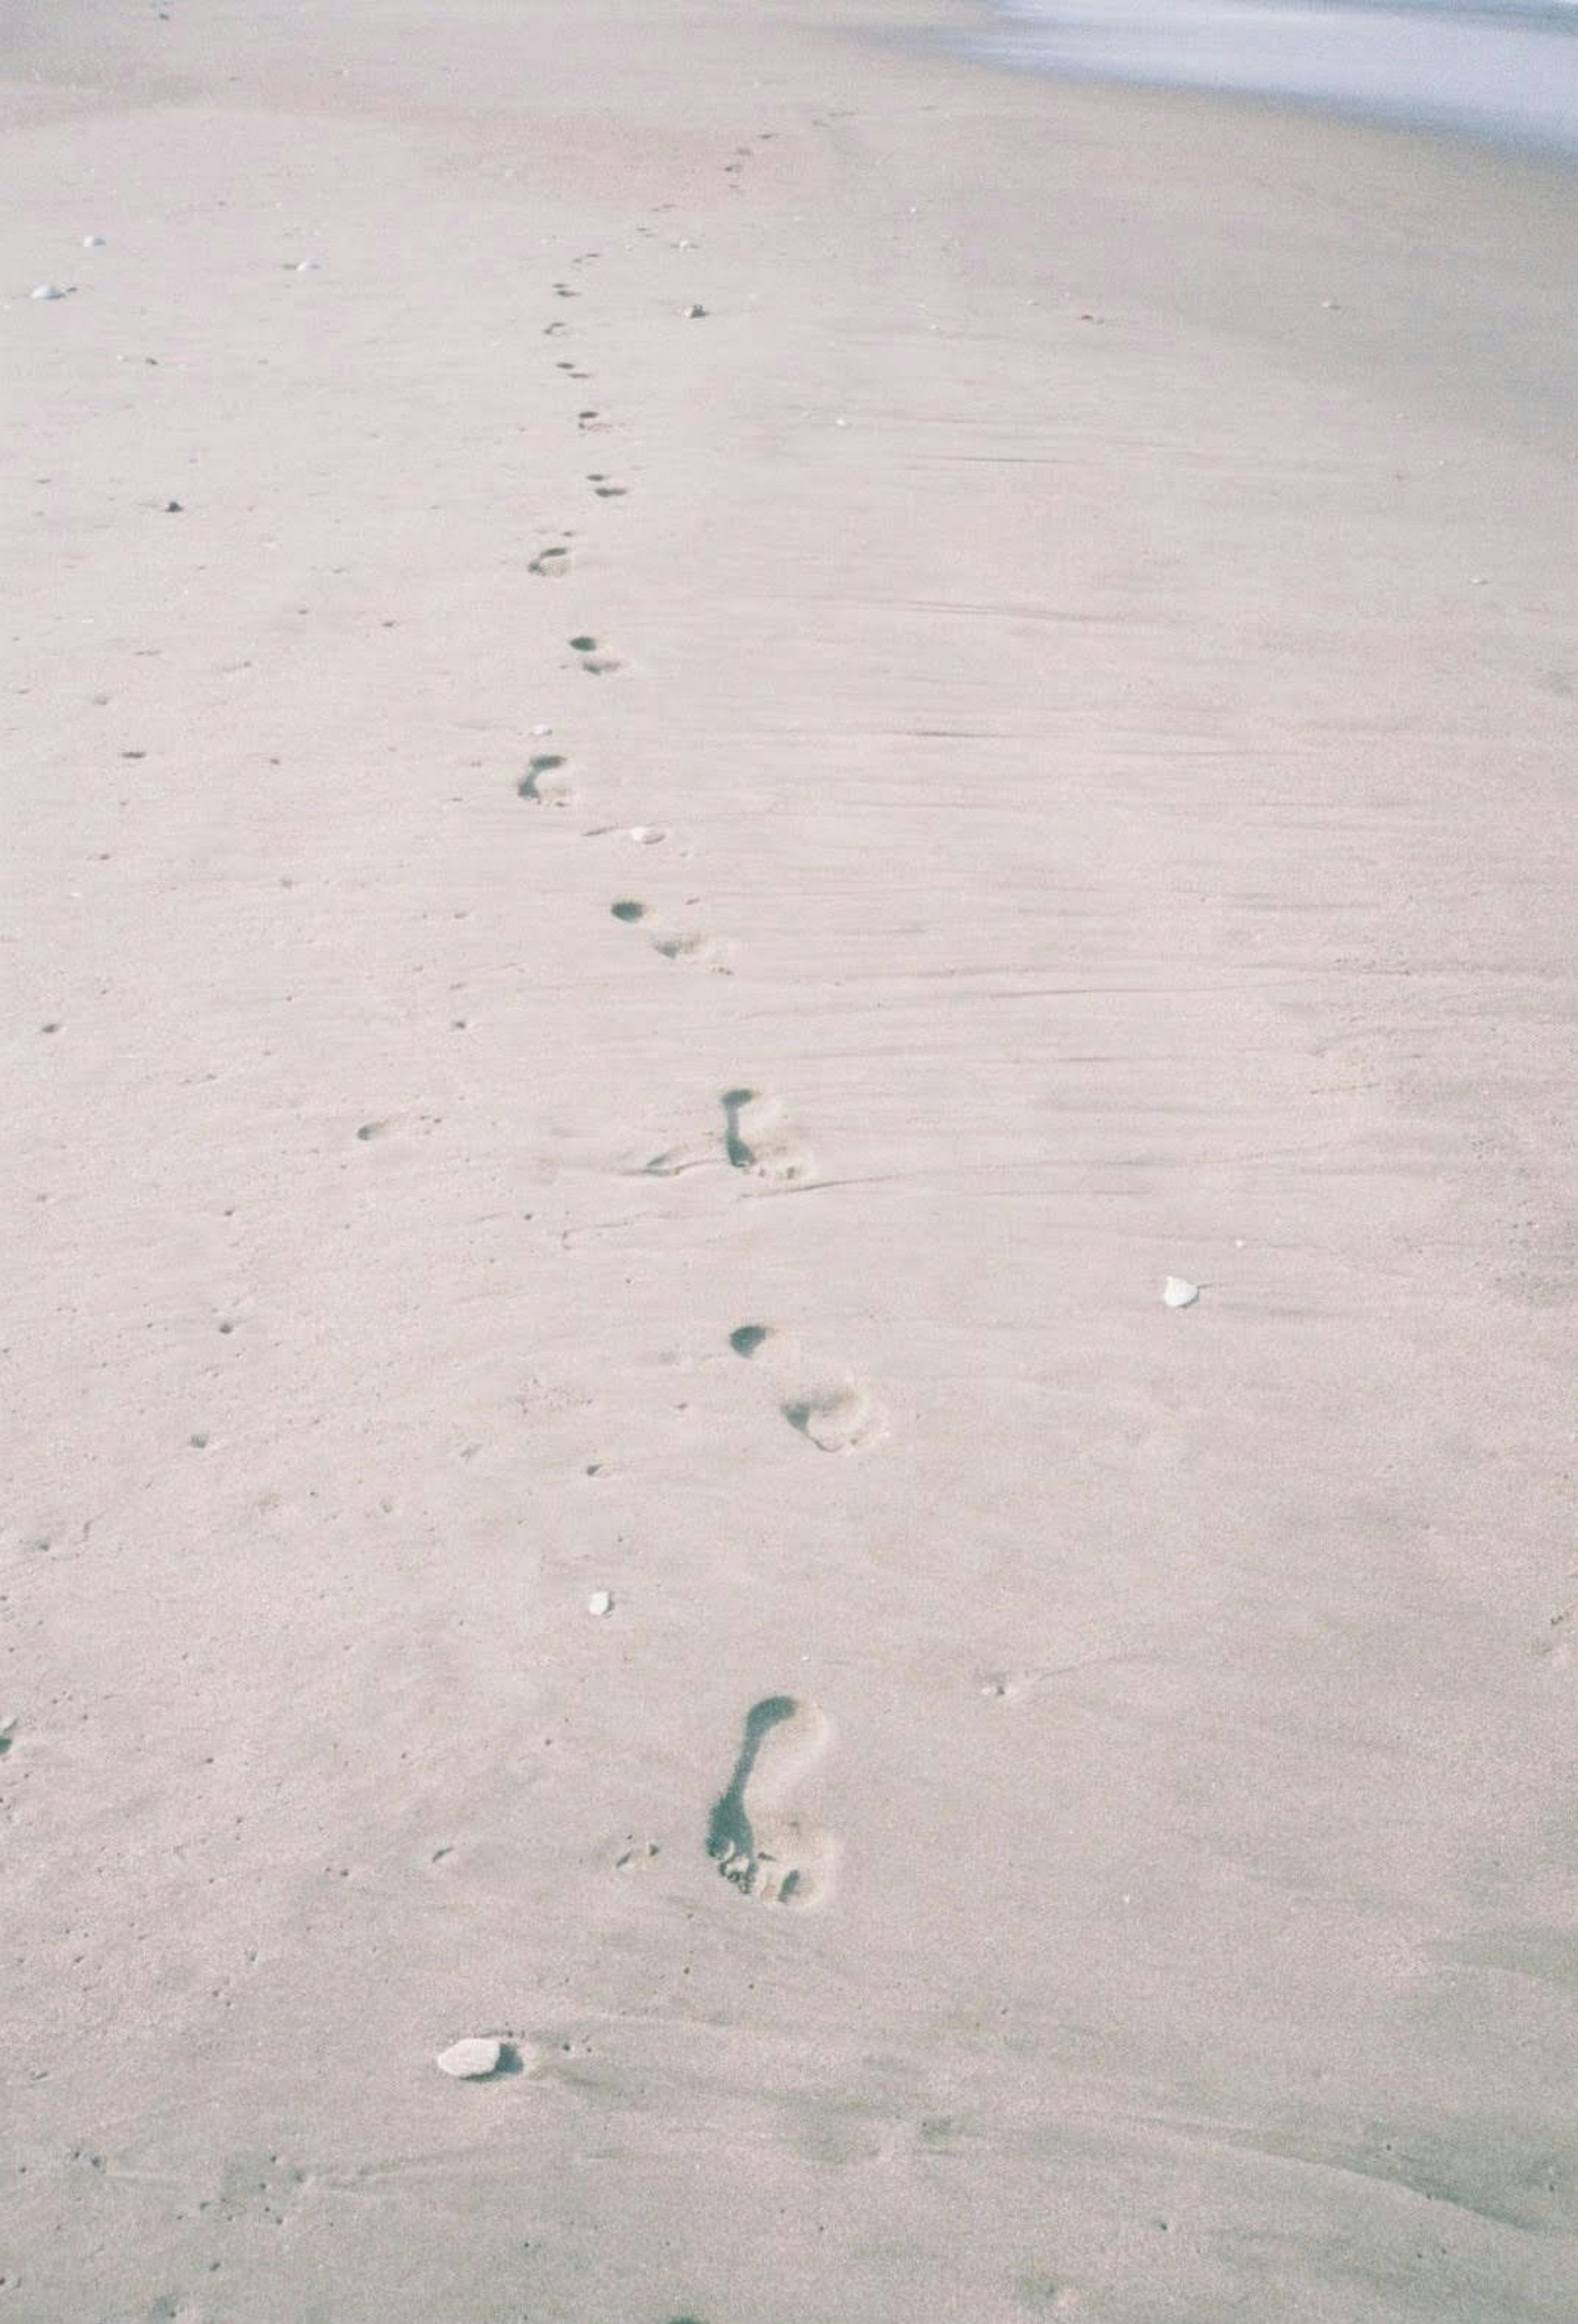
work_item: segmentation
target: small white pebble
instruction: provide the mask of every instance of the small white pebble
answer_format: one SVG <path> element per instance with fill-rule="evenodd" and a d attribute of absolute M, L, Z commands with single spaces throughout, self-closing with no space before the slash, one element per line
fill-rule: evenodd
<path fill-rule="evenodd" d="M 614 1602 L 612 1593 L 604 1590 L 594 1592 L 587 1600 L 587 1613 L 593 1617 L 604 1618 L 612 1613 Z"/>
<path fill-rule="evenodd" d="M 319 271 L 319 263 L 310 259 L 305 259 L 295 263 L 292 271 L 299 272 Z"/>
<path fill-rule="evenodd" d="M 1199 1286 L 1186 1279 L 1169 1275 L 1166 1279 L 1162 1296 L 1166 1305 L 1171 1308 L 1186 1308 L 1195 1303 L 1200 1296 Z"/>
<path fill-rule="evenodd" d="M 503 2044 L 499 2040 L 474 2037 L 460 2040 L 438 2055 L 435 2061 L 439 2070 L 453 2079 L 483 2079 L 496 2071 L 503 2059 Z"/>
<path fill-rule="evenodd" d="M 550 724 L 540 724 L 532 726 L 531 733 L 534 738 L 540 738 L 549 736 L 554 732 L 553 728 Z"/>
<path fill-rule="evenodd" d="M 641 845 L 651 845 L 661 843 L 667 835 L 661 827 L 639 825 L 631 828 L 627 835 L 632 843 Z"/>
<path fill-rule="evenodd" d="M 67 290 L 52 283 L 45 283 L 35 287 L 30 295 L 32 300 L 37 301 L 54 301 L 65 299 L 69 294 Z"/>
<path fill-rule="evenodd" d="M 95 234 L 89 234 L 83 238 L 81 246 L 85 249 L 95 249 L 106 247 L 105 237 Z"/>

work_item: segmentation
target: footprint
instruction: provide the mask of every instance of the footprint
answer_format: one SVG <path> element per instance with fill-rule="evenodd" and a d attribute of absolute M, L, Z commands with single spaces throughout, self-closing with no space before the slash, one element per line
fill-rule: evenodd
<path fill-rule="evenodd" d="M 728 1336 L 731 1351 L 765 1374 L 780 1401 L 779 1411 L 798 1433 L 824 1452 L 844 1453 L 859 1452 L 887 1435 L 888 1415 L 868 1388 L 851 1374 L 823 1373 L 810 1388 L 803 1385 L 806 1367 L 796 1337 L 764 1323 L 747 1323 L 735 1327 Z"/>
<path fill-rule="evenodd" d="M 809 1153 L 782 1118 L 778 1102 L 746 1087 L 727 1091 L 721 1100 L 725 1114 L 725 1141 L 728 1162 L 734 1167 L 766 1179 L 780 1182 L 800 1181 L 810 1176 L 812 1162 Z"/>
<path fill-rule="evenodd" d="M 598 498 L 611 499 L 625 496 L 628 488 L 616 485 L 604 472 L 589 472 L 587 481 L 593 484 Z"/>
<path fill-rule="evenodd" d="M 646 918 L 648 907 L 634 899 L 623 899 L 614 902 L 610 908 L 613 917 L 627 925 L 636 923 Z"/>
<path fill-rule="evenodd" d="M 757 1702 L 750 1711 L 729 1784 L 712 1808 L 706 1848 L 722 1876 L 743 1895 L 761 1902 L 804 1907 L 822 1902 L 829 1893 L 837 1857 L 836 1842 L 819 1826 L 783 1804 L 809 1766 L 826 1749 L 831 1731 L 826 1718 L 813 1702 L 776 1695 Z"/>
<path fill-rule="evenodd" d="M 618 659 L 599 650 L 596 638 L 588 634 L 583 634 L 569 639 L 570 649 L 580 657 L 582 669 L 589 674 L 598 676 L 614 671 L 623 667 Z"/>
<path fill-rule="evenodd" d="M 802 1391 L 781 1405 L 782 1415 L 799 1434 L 826 1452 L 847 1453 L 861 1451 L 887 1434 L 887 1414 L 863 1383 L 849 1378 L 839 1383 Z"/>
<path fill-rule="evenodd" d="M 653 949 L 662 957 L 671 962 L 708 968 L 715 973 L 728 975 L 733 973 L 728 963 L 728 945 L 724 941 L 699 933 L 683 933 L 654 939 Z"/>
<path fill-rule="evenodd" d="M 526 773 L 518 780 L 518 796 L 532 804 L 563 805 L 570 795 L 569 785 L 561 778 L 561 771 L 568 762 L 561 754 L 538 753 L 530 758 Z"/>
<path fill-rule="evenodd" d="M 570 553 L 567 547 L 557 545 L 545 548 L 529 562 L 527 568 L 529 574 L 540 577 L 556 578 L 565 577 L 572 570 Z"/>

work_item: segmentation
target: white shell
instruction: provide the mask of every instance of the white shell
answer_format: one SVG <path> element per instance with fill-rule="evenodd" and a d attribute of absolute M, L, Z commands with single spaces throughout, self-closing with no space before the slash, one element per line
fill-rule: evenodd
<path fill-rule="evenodd" d="M 46 283 L 35 287 L 30 295 L 34 301 L 51 301 L 62 300 L 69 295 L 67 290 L 52 283 Z"/>
<path fill-rule="evenodd" d="M 1171 1308 L 1184 1308 L 1194 1305 L 1200 1296 L 1200 1287 L 1186 1279 L 1169 1275 L 1166 1279 L 1162 1296 L 1165 1304 Z"/>
<path fill-rule="evenodd" d="M 435 2062 L 440 2071 L 454 2079 L 479 2079 L 487 2077 L 497 2070 L 503 2058 L 503 2043 L 495 2039 L 473 2037 L 460 2040 L 437 2056 Z"/>
<path fill-rule="evenodd" d="M 96 234 L 90 234 L 83 237 L 81 247 L 85 249 L 98 249 L 106 246 L 105 237 Z"/>
<path fill-rule="evenodd" d="M 612 1593 L 604 1589 L 593 1593 L 587 1600 L 587 1613 L 597 1618 L 604 1618 L 612 1613 L 614 1602 Z"/>

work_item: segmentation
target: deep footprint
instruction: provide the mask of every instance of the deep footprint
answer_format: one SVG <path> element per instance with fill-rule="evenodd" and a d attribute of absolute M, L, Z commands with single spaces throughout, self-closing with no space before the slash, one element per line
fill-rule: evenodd
<path fill-rule="evenodd" d="M 728 1161 L 734 1167 L 768 1180 L 793 1183 L 810 1176 L 812 1157 L 783 1119 L 777 1101 L 747 1088 L 737 1088 L 725 1093 L 721 1101 L 725 1113 L 725 1145 Z"/>
<path fill-rule="evenodd" d="M 562 805 L 568 796 L 568 786 L 558 778 L 568 762 L 561 754 L 541 753 L 531 757 L 526 772 L 517 783 L 518 796 L 531 803 Z"/>
<path fill-rule="evenodd" d="M 824 1901 L 830 1890 L 837 1856 L 836 1842 L 818 1824 L 785 1808 L 784 1801 L 827 1745 L 831 1729 L 823 1711 L 811 1701 L 779 1695 L 758 1702 L 749 1713 L 730 1782 L 711 1810 L 706 1849 L 722 1876 L 743 1895 L 758 1901 L 804 1908 Z"/>

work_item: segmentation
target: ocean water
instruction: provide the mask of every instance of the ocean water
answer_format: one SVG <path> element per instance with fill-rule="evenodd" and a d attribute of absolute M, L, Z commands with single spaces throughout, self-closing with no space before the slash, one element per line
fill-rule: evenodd
<path fill-rule="evenodd" d="M 1578 160 L 1578 0 L 997 0 L 1001 29 L 985 35 L 983 45 L 998 59 L 1066 75 L 1260 95 L 1429 128 L 1454 130 L 1567 153 Z"/>

